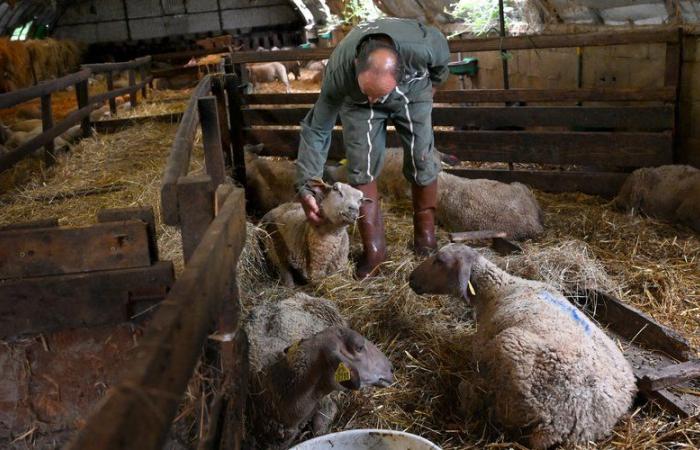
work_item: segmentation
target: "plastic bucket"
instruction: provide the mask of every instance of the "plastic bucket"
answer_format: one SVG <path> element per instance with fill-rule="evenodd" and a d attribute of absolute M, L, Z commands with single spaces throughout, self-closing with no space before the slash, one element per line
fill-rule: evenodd
<path fill-rule="evenodd" d="M 324 435 L 301 443 L 291 448 L 290 450 L 384 450 L 442 450 L 438 446 L 419 436 L 404 432 L 378 429 L 357 429 Z"/>

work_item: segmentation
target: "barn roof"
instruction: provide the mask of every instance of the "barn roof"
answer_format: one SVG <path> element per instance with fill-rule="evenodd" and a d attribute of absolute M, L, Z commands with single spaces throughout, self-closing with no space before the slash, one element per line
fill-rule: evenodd
<path fill-rule="evenodd" d="M 511 0 L 515 4 L 528 7 L 537 12 L 538 18 L 542 23 L 563 23 L 609 25 L 648 25 L 668 23 L 700 23 L 700 2 L 696 0 Z M 13 29 L 31 20 L 40 25 L 53 25 L 68 4 L 96 0 L 10 0 L 0 2 L 0 35 L 10 34 Z M 375 4 L 383 11 L 391 16 L 416 18 L 439 25 L 455 21 L 444 11 L 458 0 L 374 0 Z M 336 0 L 290 0 L 310 26 L 315 25 L 325 26 L 329 19 L 331 11 L 337 14 L 344 3 Z"/>

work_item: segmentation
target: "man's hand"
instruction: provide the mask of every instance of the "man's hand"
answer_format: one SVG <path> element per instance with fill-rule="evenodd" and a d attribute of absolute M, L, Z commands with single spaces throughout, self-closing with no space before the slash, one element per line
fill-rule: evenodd
<path fill-rule="evenodd" d="M 319 208 L 315 199 L 312 195 L 307 195 L 301 196 L 300 202 L 303 208 L 309 222 L 314 225 L 319 225 L 323 223 L 323 219 Z"/>
<path fill-rule="evenodd" d="M 437 90 L 437 87 L 433 86 L 432 89 L 432 93 L 433 99 Z"/>

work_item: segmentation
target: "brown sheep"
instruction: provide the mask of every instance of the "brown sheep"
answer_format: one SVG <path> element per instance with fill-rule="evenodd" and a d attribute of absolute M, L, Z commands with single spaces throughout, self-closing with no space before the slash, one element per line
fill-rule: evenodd
<path fill-rule="evenodd" d="M 639 211 L 649 216 L 672 222 L 686 225 L 700 233 L 700 170 L 687 165 L 667 165 L 654 168 L 644 168 L 634 171 L 627 179 L 613 202 L 613 206 L 630 212 Z"/>

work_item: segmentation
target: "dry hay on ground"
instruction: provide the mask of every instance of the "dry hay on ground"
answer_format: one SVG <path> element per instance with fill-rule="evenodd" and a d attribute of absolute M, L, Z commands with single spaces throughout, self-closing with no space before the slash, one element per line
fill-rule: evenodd
<path fill-rule="evenodd" d="M 481 416 L 465 417 L 458 409 L 457 385 L 476 369 L 470 362 L 469 340 L 475 329 L 470 309 L 459 300 L 438 296 L 416 296 L 407 285 L 407 276 L 418 261 L 407 248 L 413 236 L 409 202 L 390 203 L 384 205 L 390 257 L 380 277 L 360 283 L 352 281 L 350 265 L 344 273 L 331 276 L 315 287 L 297 288 L 335 301 L 356 329 L 379 345 L 395 365 L 397 382 L 389 388 L 348 394 L 332 431 L 368 427 L 399 429 L 422 435 L 447 449 L 525 448 L 506 441 L 494 425 L 487 423 Z M 592 287 L 610 292 L 679 331 L 697 347 L 700 343 L 700 240 L 692 233 L 644 218 L 634 218 L 612 211 L 603 199 L 577 194 L 555 195 L 536 193 L 545 213 L 546 232 L 538 242 L 524 242 L 525 254 L 502 258 L 485 251 L 488 256 L 512 272 L 553 283 L 560 288 Z M 637 449 L 696 448 L 700 446 L 700 425 L 692 419 L 676 420 L 654 405 L 633 409 L 628 418 L 621 421 L 610 438 L 596 444 L 568 448 L 604 448 Z M 241 282 L 251 287 L 245 294 L 246 309 L 263 300 L 286 298 L 291 292 L 271 282 L 265 271 L 248 267 L 244 273 L 254 276 Z M 353 252 L 360 252 L 356 234 L 353 239 Z M 445 244 L 448 238 L 441 231 L 440 242 Z"/>

